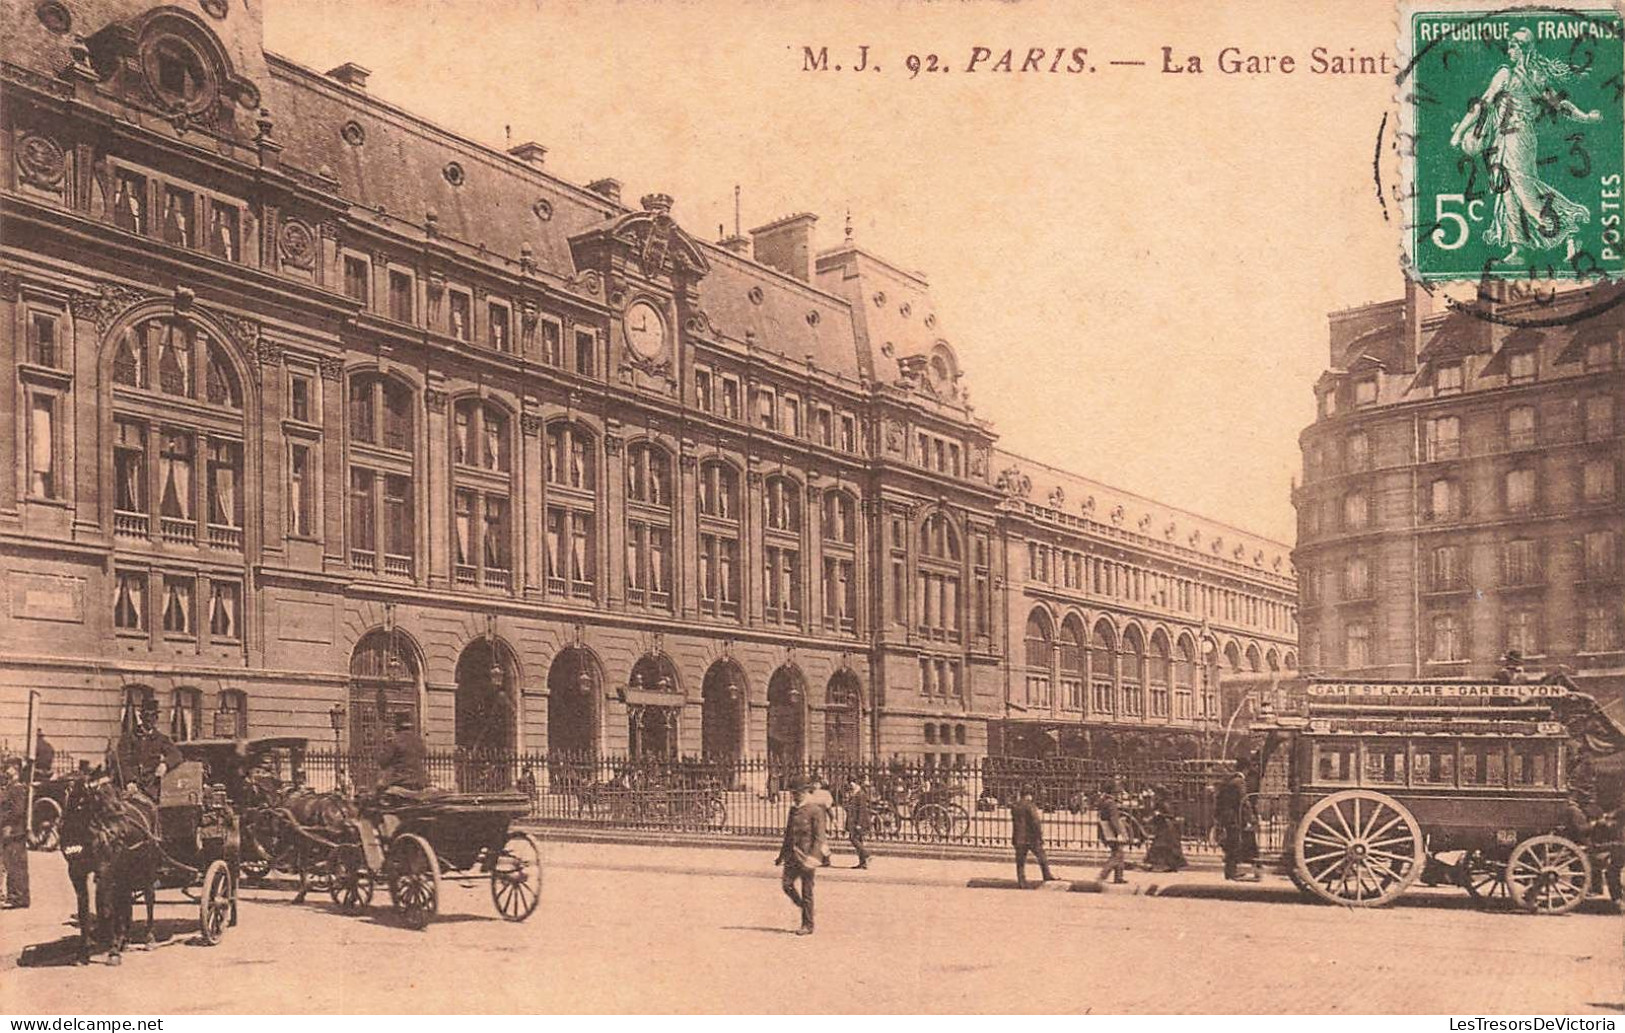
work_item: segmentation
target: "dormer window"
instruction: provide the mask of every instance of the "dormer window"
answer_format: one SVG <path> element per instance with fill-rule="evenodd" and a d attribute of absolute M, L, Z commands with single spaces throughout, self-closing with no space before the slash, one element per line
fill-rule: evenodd
<path fill-rule="evenodd" d="M 1462 364 L 1458 361 L 1439 365 L 1435 373 L 1435 395 L 1447 395 L 1460 393 L 1463 387 L 1463 371 Z"/>
<path fill-rule="evenodd" d="M 1327 418 L 1336 414 L 1337 408 L 1335 387 L 1321 392 L 1318 397 L 1318 409 L 1320 418 Z"/>
<path fill-rule="evenodd" d="M 1523 350 L 1512 353 L 1508 359 L 1508 379 L 1511 384 L 1529 383 L 1536 380 L 1538 365 L 1537 361 L 1538 355 L 1534 350 Z"/>
<path fill-rule="evenodd" d="M 1609 369 L 1614 365 L 1616 348 L 1615 342 L 1611 340 L 1598 340 L 1587 344 L 1584 353 L 1584 367 L 1586 371 L 1595 371 Z"/>
<path fill-rule="evenodd" d="M 148 74 L 154 90 L 169 107 L 192 109 L 212 90 L 212 78 L 201 55 L 190 43 L 176 36 L 162 36 L 152 45 L 148 62 Z"/>
<path fill-rule="evenodd" d="M 1354 404 L 1357 409 L 1376 405 L 1378 393 L 1378 385 L 1376 377 L 1365 377 L 1355 382 L 1354 390 Z"/>

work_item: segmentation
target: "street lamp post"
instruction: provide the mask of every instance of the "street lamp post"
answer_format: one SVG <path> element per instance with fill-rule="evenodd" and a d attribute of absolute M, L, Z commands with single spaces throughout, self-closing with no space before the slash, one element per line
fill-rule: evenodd
<path fill-rule="evenodd" d="M 335 782 L 342 782 L 344 775 L 344 762 L 341 750 L 340 738 L 346 713 L 345 709 L 340 703 L 334 703 L 328 713 L 334 740 L 335 766 Z"/>
<path fill-rule="evenodd" d="M 1203 759 L 1211 759 L 1211 737 L 1217 716 L 1210 704 L 1216 687 L 1212 684 L 1213 678 L 1213 665 L 1217 652 L 1217 639 L 1204 623 L 1200 636 L 1200 647 L 1202 659 L 1202 676 L 1203 698 L 1201 702 L 1203 735 Z"/>

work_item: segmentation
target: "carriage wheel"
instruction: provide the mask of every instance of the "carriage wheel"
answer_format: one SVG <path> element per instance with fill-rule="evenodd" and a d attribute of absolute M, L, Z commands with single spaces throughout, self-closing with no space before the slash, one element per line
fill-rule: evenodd
<path fill-rule="evenodd" d="M 199 901 L 200 934 L 204 944 L 212 946 L 219 943 L 230 920 L 234 905 L 234 896 L 231 872 L 225 860 L 217 859 L 210 862 L 204 873 Z"/>
<path fill-rule="evenodd" d="M 420 836 L 408 833 L 397 837 L 390 845 L 385 863 L 386 883 L 393 907 L 411 929 L 424 929 L 437 912 L 440 889 L 440 875 L 438 859 L 432 846 Z"/>
<path fill-rule="evenodd" d="M 33 807 L 32 822 L 27 841 L 27 848 L 39 851 L 48 851 L 56 849 L 60 843 L 60 823 L 62 812 L 60 805 L 54 800 L 48 797 L 40 797 L 35 800 Z"/>
<path fill-rule="evenodd" d="M 929 803 L 920 806 L 914 811 L 913 822 L 917 833 L 923 836 L 928 834 L 936 838 L 945 838 L 951 833 L 954 823 L 952 815 L 943 804 Z"/>
<path fill-rule="evenodd" d="M 897 813 L 892 807 L 882 805 L 871 812 L 871 819 L 872 833 L 877 837 L 888 837 L 895 836 L 899 831 L 901 822 Z"/>
<path fill-rule="evenodd" d="M 539 903 L 543 875 L 538 842 L 529 833 L 511 832 L 507 838 L 491 869 L 490 882 L 493 902 L 499 914 L 506 920 L 516 922 L 524 921 L 535 911 Z"/>
<path fill-rule="evenodd" d="M 1425 859 L 1425 844 L 1418 821 L 1404 805 L 1383 794 L 1359 789 L 1337 792 L 1316 802 L 1299 822 L 1294 839 L 1294 861 L 1298 875 L 1313 894 L 1331 903 L 1362 907 L 1375 907 L 1390 903 L 1413 884 L 1421 874 Z"/>
<path fill-rule="evenodd" d="M 728 822 L 728 814 L 725 802 L 720 796 L 714 796 L 705 800 L 702 804 L 700 821 L 703 826 L 710 828 L 720 828 L 726 826 Z"/>
<path fill-rule="evenodd" d="M 1504 905 L 1510 898 L 1505 876 L 1505 866 L 1491 861 L 1475 851 L 1462 861 L 1456 872 L 1456 880 L 1479 906 L 1489 908 Z"/>
<path fill-rule="evenodd" d="M 1511 898 L 1528 912 L 1542 914 L 1563 914 L 1579 906 L 1589 893 L 1592 877 L 1592 865 L 1584 849 L 1568 839 L 1558 835 L 1541 835 L 1525 840 L 1515 848 L 1505 868 L 1505 879 Z"/>
<path fill-rule="evenodd" d="M 353 845 L 345 845 L 336 849 L 329 863 L 329 870 L 325 879 L 326 889 L 335 904 L 346 914 L 360 914 L 371 905 L 375 888 L 372 871 L 367 868 L 361 848 Z"/>

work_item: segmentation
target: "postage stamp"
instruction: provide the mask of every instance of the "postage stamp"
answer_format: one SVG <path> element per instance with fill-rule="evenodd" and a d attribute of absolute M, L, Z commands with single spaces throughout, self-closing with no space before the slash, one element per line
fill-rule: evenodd
<path fill-rule="evenodd" d="M 1625 189 L 1625 39 L 1620 12 L 1612 6 L 1454 6 L 1424 2 L 1401 9 L 1400 137 L 1408 206 L 1407 273 L 1425 283 L 1494 279 L 1596 281 L 1625 277 Z"/>

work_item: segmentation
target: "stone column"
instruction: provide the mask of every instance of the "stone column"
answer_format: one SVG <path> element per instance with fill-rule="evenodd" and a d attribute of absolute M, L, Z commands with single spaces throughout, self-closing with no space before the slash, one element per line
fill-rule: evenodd
<path fill-rule="evenodd" d="M 417 491 L 424 497 L 416 500 L 419 513 L 427 503 L 426 533 L 420 538 L 424 545 L 417 581 L 434 589 L 447 589 L 452 583 L 449 513 L 450 462 L 447 419 L 448 395 L 443 378 L 432 374 L 425 389 L 426 436 L 421 475 L 417 479 Z"/>
<path fill-rule="evenodd" d="M 603 599 L 607 609 L 618 611 L 625 609 L 624 587 L 626 582 L 626 529 L 623 517 L 626 501 L 625 446 L 620 421 L 606 419 L 604 439 L 604 480 L 602 524 L 607 551 L 606 561 L 599 565 L 605 576 Z"/>

